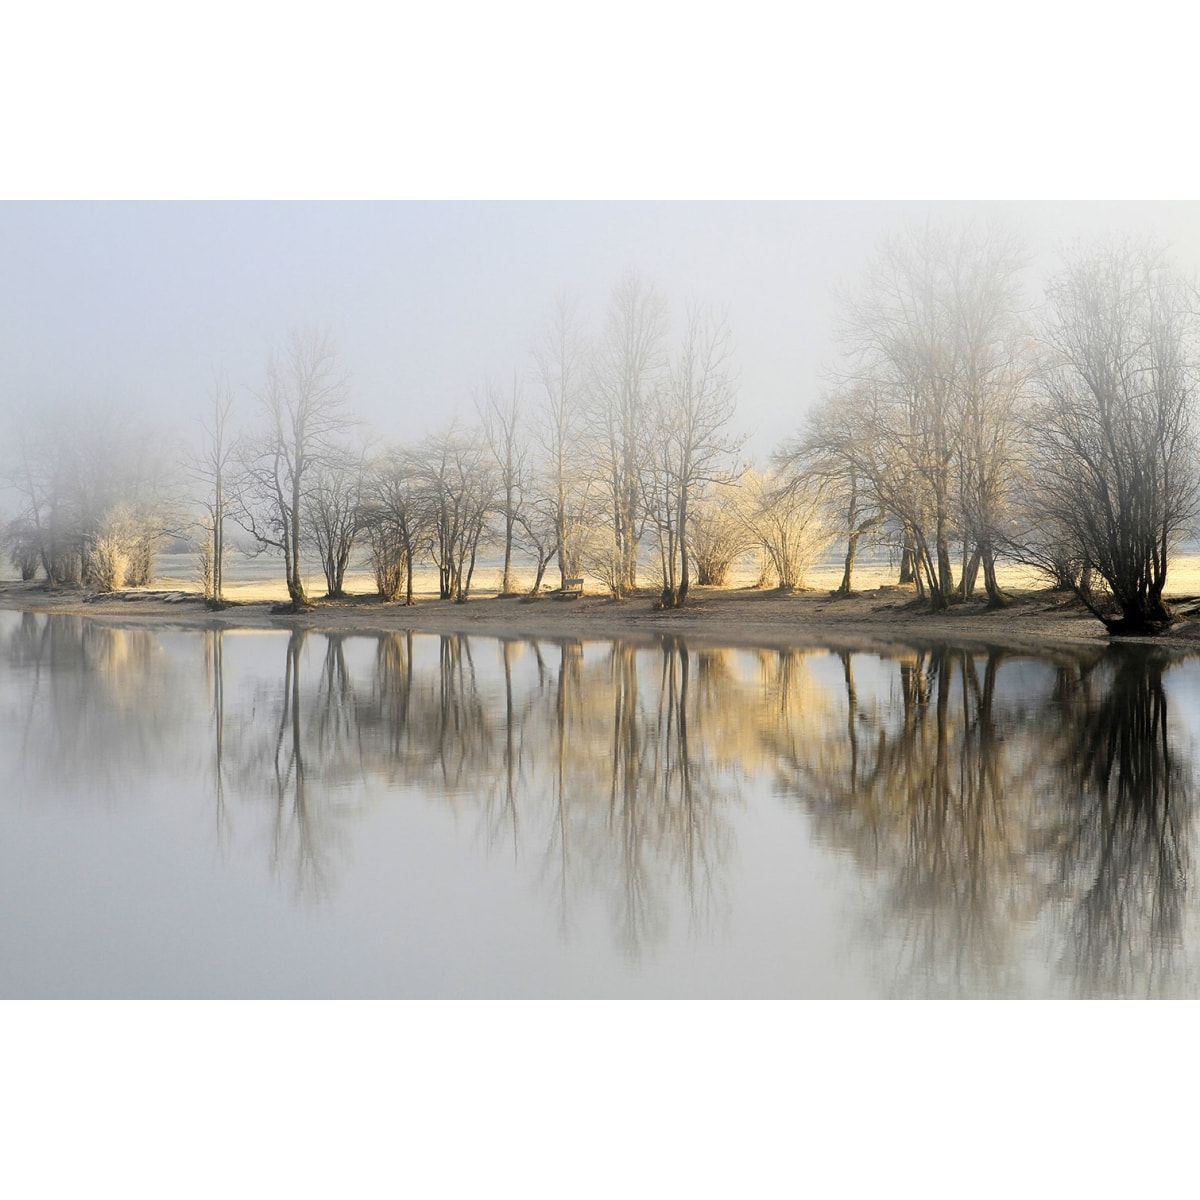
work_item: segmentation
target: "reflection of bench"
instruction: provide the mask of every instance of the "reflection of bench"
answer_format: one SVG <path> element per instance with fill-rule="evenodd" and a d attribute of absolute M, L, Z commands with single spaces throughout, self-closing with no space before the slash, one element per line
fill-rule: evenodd
<path fill-rule="evenodd" d="M 582 577 L 576 578 L 564 578 L 560 590 L 560 594 L 565 597 L 580 597 L 583 593 L 583 587 L 584 581 Z"/>

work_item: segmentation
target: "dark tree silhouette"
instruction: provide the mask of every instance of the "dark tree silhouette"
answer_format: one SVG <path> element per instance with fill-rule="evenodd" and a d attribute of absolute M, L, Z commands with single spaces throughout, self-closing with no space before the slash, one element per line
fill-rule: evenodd
<path fill-rule="evenodd" d="M 1189 291 L 1154 247 L 1126 242 L 1077 254 L 1049 289 L 1050 305 L 1043 331 L 1046 359 L 1040 377 L 1043 401 L 1034 424 L 1036 499 L 1048 522 L 1064 534 L 1079 571 L 1072 580 L 1078 597 L 1111 633 L 1142 634 L 1160 632 L 1173 618 L 1163 599 L 1170 551 L 1197 514 L 1198 482 L 1193 407 L 1196 385 L 1196 323 Z"/>

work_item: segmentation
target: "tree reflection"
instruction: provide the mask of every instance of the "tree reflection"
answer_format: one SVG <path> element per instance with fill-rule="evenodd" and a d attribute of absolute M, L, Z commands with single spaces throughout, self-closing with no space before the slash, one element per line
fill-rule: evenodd
<path fill-rule="evenodd" d="M 662 931 L 662 917 L 655 893 L 653 876 L 647 876 L 645 859 L 654 835 L 654 802 L 644 786 L 643 738 L 648 731 L 639 704 L 639 684 L 635 648 L 627 643 L 615 643 L 610 651 L 608 683 L 612 699 L 611 748 L 612 767 L 608 792 L 608 820 L 616 851 L 616 874 L 623 884 L 617 896 L 617 921 L 625 951 L 637 955 L 645 939 L 654 941 Z"/>
<path fill-rule="evenodd" d="M 1163 677 L 1180 656 L 1141 647 L 1083 648 L 1035 657 L 1006 650 L 892 646 L 875 652 L 696 648 L 672 636 L 645 645 L 394 633 L 369 637 L 292 630 L 283 638 L 234 639 L 215 628 L 202 634 L 203 672 L 187 674 L 181 640 L 169 656 L 157 634 L 27 613 L 4 626 L 4 727 L 31 796 L 46 782 L 87 781 L 74 795 L 115 797 L 130 778 L 178 776 L 190 754 L 212 804 L 219 847 L 246 835 L 295 896 L 312 901 L 335 894 L 348 857 L 350 822 L 370 804 L 433 804 L 472 832 L 479 848 L 527 871 L 568 939 L 593 908 L 604 914 L 619 948 L 632 959 L 648 956 L 683 926 L 702 935 L 728 916 L 734 818 L 746 779 L 762 778 L 803 810 L 819 847 L 851 862 L 874 896 L 855 932 L 890 990 L 902 993 L 999 995 L 1026 990 L 1031 945 L 1055 978 L 1041 987 L 1087 994 L 1171 993 L 1187 983 L 1186 929 L 1194 916 L 1188 887 L 1196 807 L 1193 771 Z"/>
<path fill-rule="evenodd" d="M 866 935 L 896 991 L 998 995 L 1020 990 L 1021 940 L 1030 936 L 1049 899 L 1057 916 L 1051 923 L 1068 943 L 1060 962 L 1077 991 L 1122 994 L 1178 974 L 1194 811 L 1192 778 L 1172 746 L 1162 672 L 1169 659 L 1133 647 L 1058 653 L 1050 671 L 1031 672 L 1029 660 L 997 648 L 980 653 L 939 646 L 872 663 L 895 682 L 890 702 L 864 707 L 856 684 L 855 663 L 875 656 L 840 653 L 845 702 L 841 720 L 809 725 L 806 738 L 775 742 L 786 789 L 810 808 L 827 843 L 847 848 L 882 886 L 880 906 L 873 908 Z M 1013 665 L 1013 682 L 1003 685 L 1006 663 Z"/>
<path fill-rule="evenodd" d="M 708 728 L 721 720 L 719 707 L 693 700 L 691 684 L 691 655 L 682 639 L 664 639 L 662 691 L 669 697 L 664 714 L 660 706 L 655 775 L 662 781 L 663 808 L 670 823 L 693 920 L 703 928 L 726 907 L 721 894 L 721 867 L 729 848 L 728 825 L 715 817 L 734 796 L 721 794 L 720 786 L 729 779 L 707 758 Z M 707 685 L 707 694 L 720 702 L 719 675 L 711 654 L 697 656 Z"/>
<path fill-rule="evenodd" d="M 231 794 L 253 811 L 266 801 L 270 818 L 266 829 L 267 857 L 271 872 L 288 879 L 293 896 L 308 901 L 326 900 L 336 888 L 338 869 L 348 850 L 343 821 L 354 806 L 341 803 L 347 783 L 361 779 L 362 760 L 355 742 L 356 693 L 345 663 L 343 638 L 315 636 L 303 629 L 291 631 L 286 640 L 281 681 L 260 683 L 249 696 L 240 696 L 237 714 L 230 718 L 224 680 L 224 634 L 215 632 L 210 660 L 213 691 L 214 796 L 219 822 L 224 816 L 226 836 L 230 822 L 228 798 Z M 321 667 L 314 683 L 304 670 L 310 639 L 320 643 Z"/>
<path fill-rule="evenodd" d="M 1056 731 L 1052 766 L 1061 799 L 1058 819 L 1050 831 L 1055 867 L 1054 892 L 1056 903 L 1068 911 L 1069 959 L 1078 990 L 1086 994 L 1121 994 L 1165 990 L 1187 965 L 1180 962 L 1191 853 L 1190 844 L 1194 805 L 1194 776 L 1172 747 L 1163 677 L 1165 656 L 1133 647 L 1116 647 L 1098 668 L 1076 672 L 1070 681 L 1070 716 Z"/>
<path fill-rule="evenodd" d="M 582 644 L 564 640 L 558 644 L 558 671 L 547 718 L 552 733 L 553 759 L 550 782 L 551 816 L 543 861 L 543 873 L 549 877 L 558 876 L 553 894 L 557 902 L 560 932 L 565 936 L 570 932 L 570 891 L 568 883 L 571 866 L 571 849 L 570 822 L 568 809 L 570 790 L 568 781 L 572 750 L 577 744 L 575 708 L 571 701 L 582 696 Z M 544 679 L 543 660 L 535 642 L 540 681 Z"/>
<path fill-rule="evenodd" d="M 334 888 L 345 805 L 339 792 L 347 783 L 370 790 L 371 781 L 439 800 L 460 815 L 474 814 L 487 848 L 505 845 L 517 864 L 532 850 L 566 936 L 577 899 L 606 896 L 620 946 L 635 958 L 667 937 L 675 895 L 683 898 L 689 919 L 701 928 L 723 911 L 721 866 L 731 842 L 723 813 L 739 795 L 730 757 L 718 762 L 707 737 L 694 741 L 693 726 L 705 734 L 727 724 L 731 697 L 711 654 L 696 656 L 676 639 L 653 651 L 615 642 L 598 658 L 585 660 L 582 645 L 511 639 L 488 644 L 459 635 L 384 634 L 374 639 L 373 668 L 357 680 L 342 636 L 294 631 L 288 638 L 282 685 L 261 687 L 254 695 L 255 720 L 234 722 L 243 732 L 231 749 L 219 675 L 219 639 L 207 649 L 218 763 L 214 776 L 218 812 L 228 812 L 228 793 L 271 795 L 273 815 L 269 838 L 272 869 L 290 874 L 297 894 L 318 899 Z M 479 664 L 480 646 L 496 646 L 495 659 Z M 697 660 L 704 688 L 696 690 L 692 673 Z"/>
<path fill-rule="evenodd" d="M 851 849 L 864 867 L 886 879 L 885 910 L 899 926 L 885 941 L 900 946 L 901 958 L 888 969 L 901 990 L 972 991 L 982 970 L 987 991 L 1003 990 L 1002 972 L 1013 930 L 1030 913 L 1030 902 L 1012 868 L 1022 860 L 1026 829 L 1022 809 L 1021 764 L 1008 751 L 998 731 L 996 683 L 1004 652 L 993 650 L 983 656 L 939 646 L 907 654 L 895 663 L 896 692 L 892 703 L 863 708 L 855 683 L 855 655 L 840 653 L 845 693 L 845 718 L 824 725 L 825 745 L 818 754 L 794 749 L 784 759 L 791 777 L 790 789 L 813 808 L 824 838 Z M 875 928 L 871 939 L 883 937 L 886 930 Z"/>
<path fill-rule="evenodd" d="M 215 827 L 218 845 L 224 851 L 232 835 L 232 819 L 226 803 L 225 758 L 225 693 L 224 630 L 214 629 L 203 633 L 205 677 L 211 700 L 212 746 L 211 774 L 213 782 Z"/>
<path fill-rule="evenodd" d="M 50 783 L 76 800 L 97 799 L 116 803 L 130 791 L 131 782 L 150 774 L 169 774 L 180 730 L 187 727 L 189 697 L 162 654 L 157 637 L 146 630 L 109 627 L 84 618 L 23 613 L 0 647 L 11 687 L 8 694 L 20 710 L 10 712 L 5 724 L 9 733 L 21 729 L 15 764 L 29 790 L 36 794 L 41 783 Z"/>
<path fill-rule="evenodd" d="M 461 635 L 385 634 L 374 639 L 373 669 L 359 683 L 347 661 L 343 637 L 292 633 L 274 710 L 272 863 L 289 863 L 299 891 L 318 896 L 331 889 L 341 815 L 335 794 L 347 781 L 378 781 L 435 798 L 460 814 L 474 814 L 487 848 L 506 847 L 517 866 L 531 850 L 565 936 L 570 936 L 575 905 L 586 896 L 605 897 L 619 945 L 630 958 L 642 956 L 669 936 L 676 898 L 698 931 L 728 911 L 724 871 L 732 844 L 730 817 L 744 774 L 770 771 L 778 789 L 805 804 L 823 844 L 848 851 L 881 886 L 882 905 L 866 932 L 896 991 L 1001 995 L 1016 988 L 1022 944 L 1050 900 L 1072 951 L 1062 960 L 1081 991 L 1122 990 L 1150 970 L 1169 973 L 1184 921 L 1192 800 L 1190 781 L 1171 748 L 1161 663 L 1139 652 L 1059 654 L 1046 668 L 1002 648 L 974 651 L 938 646 L 873 655 L 837 652 L 840 697 L 811 673 L 817 651 L 759 651 L 755 680 L 737 677 L 722 650 L 693 651 L 679 638 L 665 638 L 653 649 L 615 641 L 590 654 L 577 642 L 497 641 L 481 668 L 479 642 Z M 305 676 L 301 650 L 311 641 L 321 668 Z"/>
<path fill-rule="evenodd" d="M 691 923 L 703 927 L 720 911 L 720 869 L 731 844 L 726 812 L 740 791 L 728 768 L 713 757 L 710 748 L 697 749 L 689 733 L 694 722 L 705 723 L 713 695 L 696 694 L 692 686 L 692 656 L 682 641 L 667 639 L 658 651 L 642 651 L 628 643 L 612 643 L 598 663 L 586 668 L 576 647 L 563 647 L 550 733 L 555 752 L 549 791 L 552 802 L 546 861 L 558 864 L 558 894 L 564 921 L 571 892 L 569 877 L 573 871 L 581 888 L 607 890 L 619 943 L 628 956 L 637 958 L 668 935 L 674 894 L 685 900 Z M 657 657 L 657 678 L 647 667 Z"/>

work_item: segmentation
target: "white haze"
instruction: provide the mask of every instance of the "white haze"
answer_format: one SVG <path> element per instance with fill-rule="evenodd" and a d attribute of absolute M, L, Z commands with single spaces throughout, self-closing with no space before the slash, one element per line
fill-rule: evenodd
<path fill-rule="evenodd" d="M 55 202 L 5 202 L 0 210 L 0 416 L 6 431 L 16 413 L 53 404 L 130 408 L 187 435 L 217 373 L 224 371 L 247 410 L 269 353 L 295 326 L 314 325 L 332 330 L 353 377 L 354 408 L 386 438 L 412 440 L 457 411 L 470 414 L 473 395 L 489 377 L 506 382 L 530 367 L 529 351 L 556 292 L 574 293 L 593 329 L 621 272 L 632 268 L 668 295 L 677 327 L 689 300 L 727 308 L 737 348 L 740 426 L 750 434 L 749 451 L 762 458 L 795 431 L 835 355 L 833 318 L 836 289 L 852 286 L 882 233 L 908 222 L 943 218 L 1005 222 L 1022 233 L 1031 251 L 1030 302 L 1060 243 L 1108 231 L 1149 234 L 1170 243 L 1183 267 L 1200 268 L 1200 206 L 1188 203 L 654 202 Z"/>

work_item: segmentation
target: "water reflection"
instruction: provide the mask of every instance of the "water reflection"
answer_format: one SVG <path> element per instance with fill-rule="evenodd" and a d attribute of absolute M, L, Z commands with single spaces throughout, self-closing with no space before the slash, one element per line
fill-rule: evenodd
<path fill-rule="evenodd" d="M 17 760 L 5 763 L 5 777 L 33 795 L 46 781 L 86 782 L 79 795 L 110 802 L 121 799 L 147 770 L 159 769 L 169 755 L 170 740 L 186 719 L 180 698 L 170 685 L 158 638 L 146 631 L 107 629 L 81 617 L 49 618 L 21 613 L 2 644 L 5 669 L 23 680 L 22 692 L 5 696 L 5 724 L 9 739 L 19 730 Z"/>
<path fill-rule="evenodd" d="M 1066 953 L 1082 992 L 1108 994 L 1168 991 L 1187 968 L 1182 960 L 1195 792 L 1193 766 L 1173 744 L 1162 674 L 1168 662 L 1159 654 L 1119 647 L 1101 663 L 1066 676 L 1058 697 L 1067 703 L 1075 719 L 1056 728 L 1052 762 L 1062 797 L 1055 826 L 1048 830 L 1054 865 L 1052 893 L 1070 923 Z"/>
<path fill-rule="evenodd" d="M 1170 725 L 1162 675 L 1169 659 L 1139 647 L 1058 655 L 1004 680 L 1006 651 L 971 652 L 938 646 L 898 659 L 885 706 L 877 692 L 864 708 L 854 682 L 855 655 L 841 654 L 846 702 L 842 737 L 823 735 L 820 753 L 787 757 L 791 794 L 813 813 L 828 844 L 848 849 L 880 886 L 880 903 L 869 912 L 866 939 L 879 956 L 888 992 L 934 995 L 1020 995 L 1034 986 L 1025 976 L 1038 967 L 1020 948 L 1032 929 L 1045 928 L 1058 947 L 1050 957 L 1072 992 L 1083 996 L 1168 993 L 1188 979 L 1183 933 L 1195 809 L 1195 788 L 1190 745 Z"/>
<path fill-rule="evenodd" d="M 921 995 L 1193 994 L 1190 877 L 1196 806 L 1191 738 L 1171 709 L 1164 674 L 1196 675 L 1196 664 L 1137 647 L 1082 649 L 1039 657 L 941 646 L 869 652 L 698 648 L 670 636 L 653 645 L 395 634 L 368 637 L 304 632 L 249 638 L 216 630 L 179 637 L 170 654 L 155 633 L 27 614 L 5 628 L 7 753 L 33 797 L 46 780 L 75 781 L 74 794 L 118 801 L 135 780 L 194 766 L 209 790 L 213 839 L 221 856 L 247 844 L 295 900 L 332 906 L 354 864 L 356 825 L 374 805 L 417 802 L 451 813 L 484 857 L 528 878 L 566 946 L 598 905 L 626 962 L 648 961 L 676 940 L 718 941 L 732 929 L 740 895 L 753 894 L 755 864 L 741 861 L 750 798 L 788 808 L 795 845 L 815 843 L 848 877 L 848 953 L 869 965 L 880 993 Z"/>
<path fill-rule="evenodd" d="M 312 900 L 329 897 L 348 856 L 345 819 L 378 792 L 400 788 L 437 800 L 467 819 L 486 852 L 535 861 L 545 900 L 556 908 L 560 929 L 569 937 L 575 900 L 603 893 L 619 943 L 634 958 L 667 937 L 674 898 L 681 895 L 692 927 L 706 930 L 724 910 L 719 867 L 731 841 L 722 812 L 739 798 L 740 773 L 732 757 L 715 760 L 705 733 L 721 702 L 710 654 L 696 655 L 674 640 L 649 655 L 658 670 L 649 676 L 647 651 L 614 643 L 585 662 L 582 645 L 392 634 L 371 639 L 296 631 L 286 639 L 279 685 L 260 684 L 231 720 L 224 670 L 226 634 L 204 634 L 213 746 L 210 765 L 217 830 L 227 839 L 231 798 L 272 805 L 269 865 L 290 880 L 296 896 Z M 360 649 L 369 641 L 374 653 L 349 665 L 348 643 Z M 694 671 L 706 687 L 706 703 L 692 696 Z"/>
<path fill-rule="evenodd" d="M 792 794 L 813 811 L 823 835 L 831 844 L 847 848 L 866 871 L 882 879 L 882 896 L 870 937 L 886 942 L 896 959 L 887 964 L 897 990 L 955 994 L 978 991 L 1002 995 L 1011 989 L 1012 940 L 1032 917 L 1037 903 L 1027 875 L 1033 796 L 1029 777 L 1038 721 L 1027 694 L 996 695 L 1003 651 L 978 654 L 940 646 L 899 656 L 886 693 L 877 688 L 864 700 L 855 681 L 856 655 L 840 653 L 845 700 L 845 725 L 840 732 L 827 725 L 820 734 L 822 753 L 806 758 L 790 757 Z"/>

